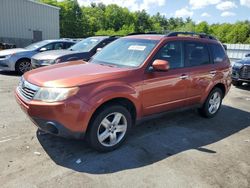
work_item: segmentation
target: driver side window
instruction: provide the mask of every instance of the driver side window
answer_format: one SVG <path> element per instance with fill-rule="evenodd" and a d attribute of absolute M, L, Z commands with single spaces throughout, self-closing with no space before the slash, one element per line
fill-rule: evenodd
<path fill-rule="evenodd" d="M 51 50 L 53 50 L 53 44 L 47 44 L 49 45 L 45 45 L 45 46 L 41 48 L 46 48 L 46 51 Z"/>
<path fill-rule="evenodd" d="M 169 62 L 170 68 L 171 69 L 181 68 L 184 67 L 183 54 L 183 50 L 182 43 L 178 41 L 172 41 L 167 43 L 159 50 L 154 59 L 156 59 L 165 60 Z"/>

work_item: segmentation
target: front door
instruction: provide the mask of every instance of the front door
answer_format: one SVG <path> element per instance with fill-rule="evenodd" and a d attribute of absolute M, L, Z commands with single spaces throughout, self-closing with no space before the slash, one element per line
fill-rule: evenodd
<path fill-rule="evenodd" d="M 165 111 L 186 106 L 187 89 L 189 88 L 190 81 L 186 72 L 186 69 L 184 65 L 184 59 L 183 57 L 184 53 L 183 46 L 182 42 L 176 41 L 172 41 L 166 43 L 157 53 L 153 60 L 157 59 L 166 60 L 169 62 L 170 68 L 167 72 L 159 72 L 155 71 L 151 72 L 146 72 L 144 77 L 143 92 L 143 103 L 144 115 L 148 115 Z"/>

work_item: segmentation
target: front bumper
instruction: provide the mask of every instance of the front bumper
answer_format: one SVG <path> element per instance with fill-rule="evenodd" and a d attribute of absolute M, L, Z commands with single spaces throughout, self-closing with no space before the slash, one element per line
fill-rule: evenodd
<path fill-rule="evenodd" d="M 241 69 L 233 69 L 232 74 L 232 80 L 235 81 L 250 82 L 250 73 L 246 74 L 243 75 L 245 76 L 242 76 L 241 71 Z"/>
<path fill-rule="evenodd" d="M 82 101 L 76 97 L 72 97 L 67 100 L 60 102 L 53 103 L 49 103 L 38 101 L 32 100 L 28 102 L 24 100 L 19 94 L 16 90 L 15 95 L 17 103 L 19 104 L 21 108 L 29 117 L 34 124 L 40 129 L 48 133 L 59 136 L 64 137 L 80 139 L 84 137 L 91 115 L 90 114 L 90 106 Z"/>
<path fill-rule="evenodd" d="M 16 64 L 8 59 L 0 59 L 0 69 L 6 71 L 15 71 L 14 64 Z"/>

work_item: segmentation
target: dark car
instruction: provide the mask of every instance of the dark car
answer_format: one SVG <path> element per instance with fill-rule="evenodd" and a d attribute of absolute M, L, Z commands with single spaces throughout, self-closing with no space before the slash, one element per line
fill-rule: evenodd
<path fill-rule="evenodd" d="M 242 85 L 243 82 L 246 82 L 250 83 L 250 57 L 247 57 L 243 59 L 234 63 L 232 70 L 232 81 L 233 85 L 238 86 Z"/>
<path fill-rule="evenodd" d="M 119 37 L 109 36 L 98 36 L 94 37 L 90 37 L 82 40 L 66 50 L 56 50 L 48 52 L 44 52 L 36 55 L 32 57 L 32 67 L 35 68 L 59 63 L 68 62 L 66 61 L 81 60 L 88 61 L 97 51 L 118 38 Z"/>

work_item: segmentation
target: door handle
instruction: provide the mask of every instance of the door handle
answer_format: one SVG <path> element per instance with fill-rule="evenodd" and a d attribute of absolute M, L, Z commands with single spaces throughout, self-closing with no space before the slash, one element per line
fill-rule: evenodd
<path fill-rule="evenodd" d="M 213 70 L 211 72 L 210 70 L 210 75 L 214 76 L 215 75 L 217 71 Z"/>
<path fill-rule="evenodd" d="M 180 76 L 180 79 L 187 79 L 188 77 L 188 75 L 184 74 Z"/>

